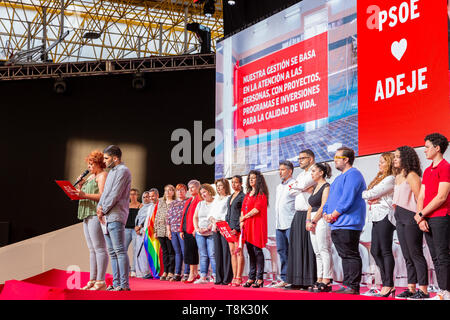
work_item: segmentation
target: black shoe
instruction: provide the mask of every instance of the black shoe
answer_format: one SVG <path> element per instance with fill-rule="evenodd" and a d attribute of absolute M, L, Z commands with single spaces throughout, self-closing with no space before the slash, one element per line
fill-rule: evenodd
<path fill-rule="evenodd" d="M 425 294 L 422 290 L 418 289 L 413 295 L 408 298 L 408 300 L 421 300 L 430 298 L 430 296 L 429 294 Z"/>
<path fill-rule="evenodd" d="M 254 280 L 248 280 L 241 286 L 247 288 L 252 286 L 254 282 Z"/>
<path fill-rule="evenodd" d="M 153 277 L 151 273 L 150 273 L 146 275 L 142 278 L 147 279 L 153 279 Z"/>
<path fill-rule="evenodd" d="M 302 286 L 298 285 L 288 284 L 290 285 L 287 285 L 282 289 L 287 290 L 300 290 Z"/>
<path fill-rule="evenodd" d="M 407 289 L 405 291 L 396 296 L 395 297 L 395 298 L 400 299 L 406 299 L 414 295 L 416 293 L 409 291 L 411 290 Z"/>
<path fill-rule="evenodd" d="M 341 287 L 341 288 L 335 291 L 333 291 L 333 293 L 348 294 L 359 294 L 359 290 L 354 289 L 347 287 Z"/>
<path fill-rule="evenodd" d="M 386 298 L 390 296 L 391 294 L 394 299 L 395 295 L 396 290 L 394 286 L 391 290 L 390 288 L 390 291 L 385 294 L 384 295 L 380 293 L 381 294 L 376 294 L 373 296 L 378 297 L 384 297 Z"/>
<path fill-rule="evenodd" d="M 259 280 L 257 281 L 252 284 L 252 288 L 262 288 L 264 284 L 264 281 L 263 280 Z"/>
<path fill-rule="evenodd" d="M 319 282 L 315 282 L 314 285 L 308 287 L 308 291 L 311 292 L 318 292 L 318 288 L 320 284 Z"/>
<path fill-rule="evenodd" d="M 106 290 L 107 291 L 114 291 L 115 288 L 111 285 L 109 285 Z"/>
<path fill-rule="evenodd" d="M 317 288 L 317 291 L 314 288 L 314 292 L 320 292 L 318 293 L 325 292 L 331 292 L 332 290 L 332 283 L 330 280 L 330 282 L 326 284 L 324 283 L 320 283 Z"/>

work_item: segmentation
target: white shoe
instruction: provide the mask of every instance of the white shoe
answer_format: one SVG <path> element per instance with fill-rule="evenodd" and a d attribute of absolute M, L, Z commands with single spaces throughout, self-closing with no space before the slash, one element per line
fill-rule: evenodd
<path fill-rule="evenodd" d="M 131 270 L 130 277 L 136 277 L 136 272 L 132 271 Z"/>
<path fill-rule="evenodd" d="M 381 293 L 378 289 L 374 288 L 371 289 L 361 295 L 368 296 L 375 296 Z"/>
<path fill-rule="evenodd" d="M 205 284 L 209 283 L 208 280 L 207 280 L 204 278 L 199 278 L 201 279 L 197 279 L 195 282 L 194 280 L 194 284 Z"/>
<path fill-rule="evenodd" d="M 289 284 L 283 281 L 281 281 L 271 286 L 271 288 L 283 288 Z"/>
<path fill-rule="evenodd" d="M 215 281 L 215 275 L 212 275 L 209 280 L 209 282 L 214 283 Z"/>
<path fill-rule="evenodd" d="M 440 291 L 432 298 L 424 299 L 427 300 L 450 300 L 450 292 L 448 291 Z"/>

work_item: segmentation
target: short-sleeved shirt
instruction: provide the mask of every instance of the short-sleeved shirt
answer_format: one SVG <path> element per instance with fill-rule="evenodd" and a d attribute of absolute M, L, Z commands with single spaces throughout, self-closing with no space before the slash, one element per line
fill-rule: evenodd
<path fill-rule="evenodd" d="M 432 163 L 425 171 L 423 177 L 422 184 L 425 185 L 425 194 L 423 207 L 425 208 L 436 196 L 438 193 L 439 183 L 444 182 L 450 182 L 450 164 L 443 158 L 435 168 Z M 441 206 L 431 213 L 427 215 L 427 218 L 438 217 L 442 217 L 450 214 L 450 196 L 448 196 L 445 202 Z"/>

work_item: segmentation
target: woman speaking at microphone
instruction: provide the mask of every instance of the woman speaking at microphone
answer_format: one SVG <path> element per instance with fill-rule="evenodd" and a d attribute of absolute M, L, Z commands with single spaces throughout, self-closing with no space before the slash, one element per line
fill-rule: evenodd
<path fill-rule="evenodd" d="M 103 153 L 96 151 L 92 151 L 86 159 L 90 176 L 86 179 L 81 179 L 77 194 L 80 198 L 78 208 L 78 219 L 83 220 L 83 226 L 85 237 L 90 254 L 90 280 L 81 290 L 106 290 L 105 276 L 108 263 L 108 257 L 105 239 L 96 213 L 97 205 L 103 191 L 107 174 L 104 170 L 105 166 L 103 159 Z M 80 180 L 81 176 L 77 179 Z"/>

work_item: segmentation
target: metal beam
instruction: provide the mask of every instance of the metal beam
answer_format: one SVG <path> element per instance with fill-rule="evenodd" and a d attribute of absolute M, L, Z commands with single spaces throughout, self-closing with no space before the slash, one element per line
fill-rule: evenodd
<path fill-rule="evenodd" d="M 0 66 L 0 81 L 26 80 L 47 78 L 91 76 L 119 74 L 129 74 L 138 72 L 159 72 L 206 69 L 215 69 L 215 54 L 195 54 L 188 55 L 161 57 L 154 57 L 138 59 L 103 60 L 97 61 L 56 63 L 47 63 L 5 66 Z"/>

